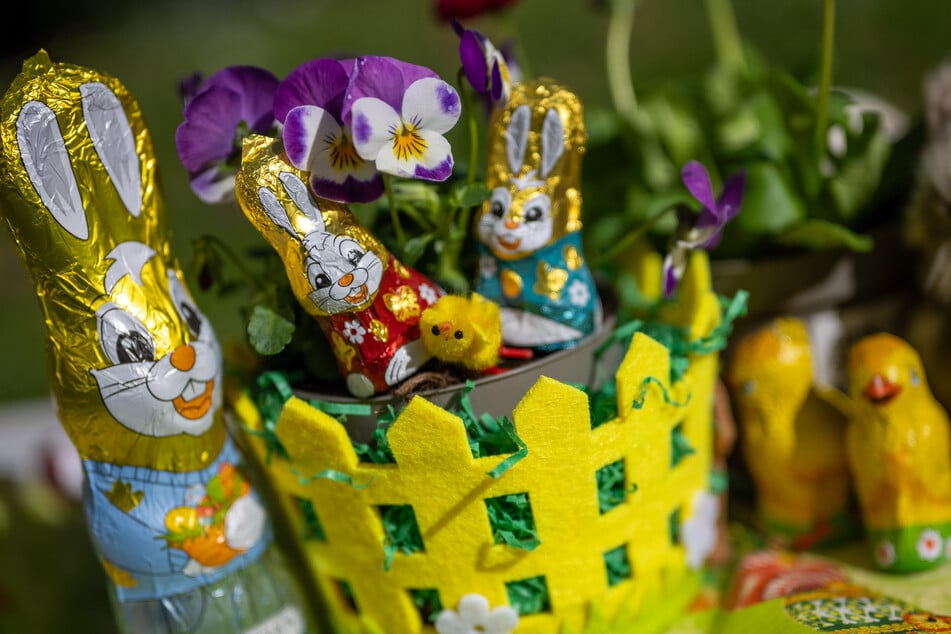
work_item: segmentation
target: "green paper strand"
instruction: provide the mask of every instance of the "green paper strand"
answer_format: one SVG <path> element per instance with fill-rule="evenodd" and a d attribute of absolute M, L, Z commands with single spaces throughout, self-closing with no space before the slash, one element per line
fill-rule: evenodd
<path fill-rule="evenodd" d="M 350 475 L 333 469 L 325 469 L 320 472 L 310 476 L 306 476 L 294 468 L 290 468 L 291 472 L 298 477 L 299 483 L 304 486 L 318 479 L 326 479 L 349 485 L 356 490 L 361 490 L 367 488 L 375 479 L 371 477 L 365 484 L 357 484 Z"/>

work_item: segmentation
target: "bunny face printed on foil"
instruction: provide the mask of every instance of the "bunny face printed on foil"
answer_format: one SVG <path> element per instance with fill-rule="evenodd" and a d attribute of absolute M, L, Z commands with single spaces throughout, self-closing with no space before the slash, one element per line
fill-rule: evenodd
<path fill-rule="evenodd" d="M 423 310 L 444 293 L 436 284 L 418 272 L 403 265 L 368 231 L 355 219 L 345 205 L 314 197 L 306 184 L 306 174 L 292 167 L 283 157 L 279 140 L 253 135 L 246 140 L 236 188 L 238 200 L 250 221 L 281 256 L 295 297 L 307 313 L 315 318 L 330 341 L 340 370 L 352 395 L 359 397 L 368 397 L 387 390 L 414 373 L 431 357 L 421 342 L 418 322 Z"/>
<path fill-rule="evenodd" d="M 223 417 L 222 358 L 214 331 L 190 295 L 170 247 L 151 140 L 135 100 L 117 79 L 78 66 L 52 63 L 44 51 L 27 61 L 3 98 L 0 177 L 6 202 L 2 214 L 35 284 L 47 327 L 51 389 L 56 399 L 60 421 L 80 453 L 86 475 L 85 505 L 88 524 L 107 571 L 116 583 L 120 601 L 158 598 L 191 591 L 257 559 L 269 541 L 267 514 L 236 468 L 241 458 L 227 434 Z M 197 521 L 203 507 L 215 507 L 214 521 Z M 223 487 L 230 490 L 226 500 L 215 493 Z M 196 544 L 208 544 L 195 559 Z M 217 483 L 225 473 L 229 485 Z"/>
<path fill-rule="evenodd" d="M 476 223 L 481 255 L 477 291 L 501 304 L 503 336 L 506 344 L 550 350 L 570 346 L 594 329 L 600 319 L 600 304 L 592 277 L 583 257 L 580 232 L 581 222 L 580 166 L 586 140 L 581 102 L 571 91 L 546 80 L 515 85 L 507 107 L 494 113 L 490 130 L 487 184 L 493 190 Z"/>

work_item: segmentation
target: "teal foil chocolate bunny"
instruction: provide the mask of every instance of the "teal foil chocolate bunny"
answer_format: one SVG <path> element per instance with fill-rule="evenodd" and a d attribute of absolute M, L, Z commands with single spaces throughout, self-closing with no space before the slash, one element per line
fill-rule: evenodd
<path fill-rule="evenodd" d="M 480 255 L 479 276 L 475 290 L 500 304 L 504 344 L 547 351 L 570 347 L 595 329 L 600 321 L 601 306 L 592 275 L 584 259 L 581 236 L 580 166 L 586 140 L 581 102 L 575 94 L 547 79 L 515 85 L 508 106 L 494 112 L 490 128 L 487 183 L 492 192 L 477 221 Z"/>

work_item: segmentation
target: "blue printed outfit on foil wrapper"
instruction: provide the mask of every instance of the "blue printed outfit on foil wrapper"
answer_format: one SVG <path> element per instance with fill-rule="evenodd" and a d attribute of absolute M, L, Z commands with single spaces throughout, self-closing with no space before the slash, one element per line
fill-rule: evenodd
<path fill-rule="evenodd" d="M 476 292 L 497 302 L 500 306 L 514 308 L 536 314 L 579 331 L 582 336 L 575 339 L 532 346 L 543 351 L 556 350 L 572 346 L 581 338 L 595 329 L 600 311 L 600 301 L 591 272 L 581 256 L 582 250 L 581 233 L 576 231 L 568 234 L 551 244 L 522 258 L 514 260 L 501 259 L 482 243 L 478 244 L 481 264 L 479 278 L 476 284 Z M 502 283 L 506 276 L 519 281 L 517 285 Z"/>
<path fill-rule="evenodd" d="M 198 567 L 198 571 L 183 572 L 192 559 L 184 550 L 171 546 L 163 536 L 168 533 L 165 523 L 167 513 L 173 509 L 190 505 L 186 498 L 189 489 L 196 485 L 205 486 L 225 462 L 238 466 L 242 460 L 232 440 L 228 439 L 214 462 L 204 469 L 186 472 L 161 471 L 144 467 L 124 466 L 90 460 L 83 461 L 86 478 L 84 501 L 87 523 L 98 553 L 104 560 L 132 576 L 134 587 L 116 586 L 118 598 L 122 602 L 162 598 L 192 591 L 217 581 L 235 571 L 253 564 L 263 553 L 272 538 L 269 522 L 257 542 L 219 567 Z M 106 496 L 115 490 L 116 481 L 129 486 L 131 492 L 142 492 L 141 499 L 127 512 L 120 509 Z M 257 498 L 253 489 L 247 494 Z"/>

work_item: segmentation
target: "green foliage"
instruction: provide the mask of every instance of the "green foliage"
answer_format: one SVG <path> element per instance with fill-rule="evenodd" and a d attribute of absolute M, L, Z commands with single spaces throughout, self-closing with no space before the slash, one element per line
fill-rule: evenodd
<path fill-rule="evenodd" d="M 659 210 L 676 208 L 699 212 L 699 204 L 689 196 L 680 180 L 680 169 L 688 160 L 698 160 L 709 169 L 715 192 L 731 174 L 745 169 L 747 176 L 742 213 L 725 228 L 722 243 L 712 251 L 713 257 L 755 257 L 794 249 L 821 250 L 836 249 L 869 250 L 871 243 L 865 232 L 895 213 L 885 207 L 910 185 L 910 179 L 893 177 L 910 173 L 915 151 L 897 152 L 878 113 L 858 108 L 856 99 L 843 92 L 832 91 L 826 116 L 837 142 L 829 147 L 817 148 L 816 131 L 820 118 L 816 99 L 809 87 L 785 71 L 767 64 L 750 50 L 742 67 L 730 67 L 716 62 L 697 78 L 677 78 L 642 95 L 637 111 L 626 116 L 608 109 L 591 109 L 587 115 L 590 135 L 583 176 L 585 198 L 586 248 L 590 253 L 608 253 L 620 234 L 634 231 Z M 673 213 L 651 226 L 649 235 L 657 248 L 665 251 L 677 225 Z"/>
<path fill-rule="evenodd" d="M 248 324 L 248 334 L 250 343 L 257 352 L 264 355 L 273 355 L 282 351 L 292 338 L 294 330 L 294 323 L 278 314 L 268 307 L 260 304 L 253 308 Z"/>

